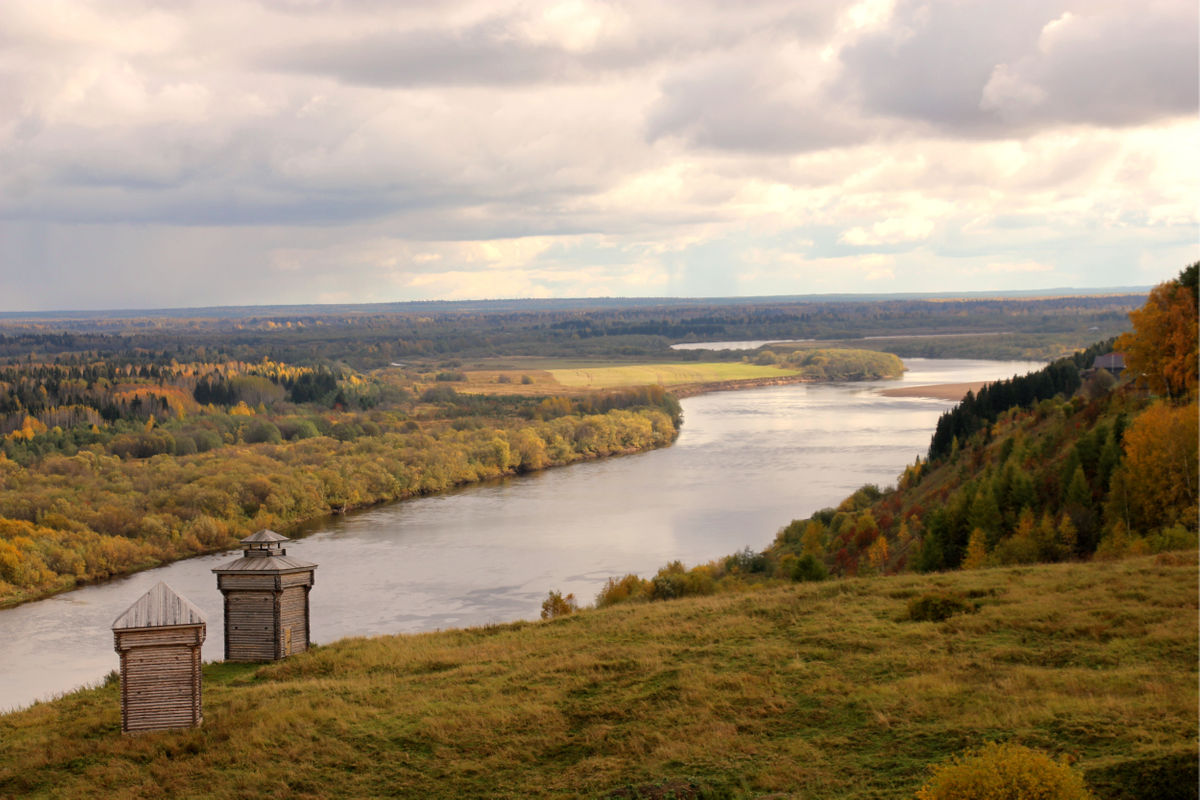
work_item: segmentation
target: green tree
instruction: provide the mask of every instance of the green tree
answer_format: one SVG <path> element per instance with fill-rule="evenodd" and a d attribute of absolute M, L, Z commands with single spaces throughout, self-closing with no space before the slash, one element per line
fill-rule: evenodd
<path fill-rule="evenodd" d="M 1001 534 L 1003 520 L 991 481 L 984 481 L 975 495 L 971 503 L 967 518 L 967 523 L 973 532 L 981 529 L 985 535 L 989 547 L 994 546 Z"/>

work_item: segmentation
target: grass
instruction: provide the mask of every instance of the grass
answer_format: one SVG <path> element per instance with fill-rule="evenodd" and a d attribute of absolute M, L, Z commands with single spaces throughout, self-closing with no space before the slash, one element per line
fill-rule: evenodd
<path fill-rule="evenodd" d="M 805 584 L 662 603 L 620 606 L 553 620 L 420 635 L 344 640 L 274 665 L 207 665 L 204 726 L 197 730 L 121 737 L 116 685 L 86 690 L 0 718 L 0 797 L 478 797 L 744 797 L 911 798 L 933 763 L 987 741 L 1012 741 L 1070 759 L 1087 775 L 1111 780 L 1101 797 L 1127 797 L 1110 783 L 1139 765 L 1171 764 L 1194 777 L 1197 697 L 1197 567 L 1190 555 Z M 909 599 L 935 589 L 967 595 L 979 608 L 938 623 L 905 620 Z"/>
<path fill-rule="evenodd" d="M 651 385 L 673 386 L 692 384 L 767 378 L 780 378 L 799 374 L 799 370 L 793 370 L 735 362 L 722 363 L 640 364 L 549 370 L 551 374 L 558 383 L 566 387 L 599 389 L 626 386 Z"/>

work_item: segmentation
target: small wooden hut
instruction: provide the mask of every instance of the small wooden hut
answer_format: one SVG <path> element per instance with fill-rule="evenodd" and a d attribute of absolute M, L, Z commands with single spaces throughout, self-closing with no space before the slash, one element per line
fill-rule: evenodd
<path fill-rule="evenodd" d="M 309 597 L 317 565 L 288 557 L 283 545 L 289 539 L 273 531 L 264 529 L 242 540 L 245 547 L 242 557 L 213 569 L 218 577 L 218 587 L 224 597 L 225 659 L 229 661 L 272 661 L 307 650 L 310 644 Z"/>
<path fill-rule="evenodd" d="M 115 620 L 112 626 L 115 649 L 120 657 L 120 675 L 122 731 L 128 733 L 196 727 L 202 723 L 201 648 L 206 632 L 205 619 L 197 607 L 176 593 L 163 582 L 159 582 Z"/>

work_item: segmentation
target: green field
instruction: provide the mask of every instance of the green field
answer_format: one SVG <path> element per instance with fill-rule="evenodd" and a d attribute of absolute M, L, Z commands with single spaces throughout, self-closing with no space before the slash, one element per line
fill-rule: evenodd
<path fill-rule="evenodd" d="M 0 797 L 74 798 L 601 797 L 911 798 L 933 763 L 988 741 L 1013 741 L 1072 761 L 1101 800 L 1196 797 L 1197 617 L 1196 552 L 1128 560 L 832 581 L 590 611 L 551 621 L 417 635 L 344 640 L 275 665 L 209 665 L 206 669 L 203 728 L 125 738 L 120 734 L 118 689 L 113 683 L 0 717 Z M 978 607 L 941 623 L 907 620 L 908 600 L 933 588 L 959 592 Z"/>
<path fill-rule="evenodd" d="M 728 363 L 641 364 L 548 370 L 556 381 L 564 387 L 601 389 L 627 386 L 650 385 L 673 386 L 687 384 L 788 377 L 800 374 L 799 370 L 732 362 Z"/>

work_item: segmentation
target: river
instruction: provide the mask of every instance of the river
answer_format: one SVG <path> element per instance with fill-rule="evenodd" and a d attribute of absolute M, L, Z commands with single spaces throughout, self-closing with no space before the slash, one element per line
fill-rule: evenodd
<path fill-rule="evenodd" d="M 413 632 L 535 618 L 549 589 L 574 593 L 582 604 L 591 603 L 607 578 L 633 572 L 648 576 L 667 562 L 703 563 L 748 547 L 760 551 L 788 521 L 836 503 L 864 483 L 892 484 L 902 468 L 924 453 L 939 415 L 954 405 L 938 399 L 880 396 L 880 388 L 1000 379 L 1041 367 L 1034 362 L 911 359 L 901 380 L 848 384 L 802 384 L 702 395 L 683 400 L 684 424 L 676 444 L 666 449 L 566 467 L 376 508 L 315 523 L 309 535 L 288 544 L 289 555 L 318 563 L 310 599 L 313 642 L 326 643 L 347 636 Z M 20 707 L 99 680 L 119 664 L 112 647 L 111 622 L 160 579 L 201 608 L 207 618 L 206 661 L 223 658 L 222 600 L 210 569 L 240 554 L 236 552 L 195 558 L 0 612 L 0 711 Z"/>

